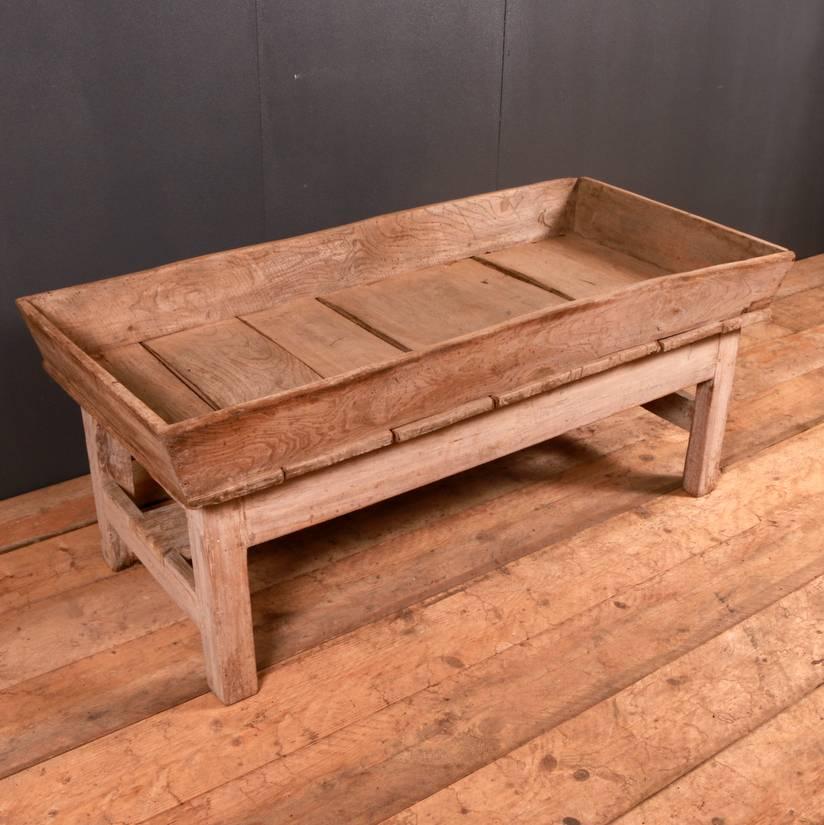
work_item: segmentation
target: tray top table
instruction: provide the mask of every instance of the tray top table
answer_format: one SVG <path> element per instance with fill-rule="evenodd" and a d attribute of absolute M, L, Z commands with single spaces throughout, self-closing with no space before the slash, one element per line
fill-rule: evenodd
<path fill-rule="evenodd" d="M 691 430 L 683 486 L 695 496 L 709 492 L 716 482 L 740 327 L 764 317 L 793 256 L 788 250 L 589 178 L 568 178 L 410 210 L 316 233 L 179 262 L 148 271 L 18 299 L 18 305 L 40 348 L 46 370 L 82 407 L 104 555 L 115 569 L 140 559 L 201 628 L 210 687 L 225 703 L 240 700 L 257 689 L 246 561 L 247 547 L 444 477 L 638 404 Z M 697 384 L 695 398 L 682 391 Z"/>

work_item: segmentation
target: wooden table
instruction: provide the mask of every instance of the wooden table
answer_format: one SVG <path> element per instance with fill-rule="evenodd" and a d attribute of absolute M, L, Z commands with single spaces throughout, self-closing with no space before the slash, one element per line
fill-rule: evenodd
<path fill-rule="evenodd" d="M 715 485 L 741 327 L 762 319 L 793 257 L 786 249 L 596 181 L 584 178 L 557 180 L 373 218 L 360 223 L 163 266 L 149 271 L 23 298 L 17 302 L 42 352 L 45 369 L 81 405 L 105 559 L 116 570 L 139 559 L 201 629 L 209 686 L 222 701 L 232 703 L 257 692 L 257 682 L 246 548 L 481 464 L 638 404 L 690 430 L 683 485 L 692 495 L 704 495 Z"/>

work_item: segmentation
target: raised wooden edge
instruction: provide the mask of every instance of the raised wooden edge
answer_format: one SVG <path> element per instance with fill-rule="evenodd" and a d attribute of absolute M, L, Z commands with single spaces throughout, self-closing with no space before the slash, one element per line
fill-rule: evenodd
<path fill-rule="evenodd" d="M 467 418 L 486 412 L 494 408 L 495 404 L 492 396 L 487 396 L 463 404 L 436 415 L 426 417 L 392 428 L 395 442 L 400 443 L 456 423 Z"/>
<path fill-rule="evenodd" d="M 578 179 L 578 197 L 576 204 L 584 202 L 588 195 L 599 190 L 624 199 L 626 203 L 633 203 L 654 209 L 658 212 L 666 214 L 678 220 L 682 226 L 706 230 L 716 239 L 723 238 L 737 245 L 743 257 L 735 260 L 744 260 L 750 257 L 782 252 L 789 252 L 794 256 L 787 248 L 693 213 L 586 175 Z M 576 219 L 575 224 L 577 231 L 578 223 Z M 643 227 L 646 232 L 650 227 Z"/>
<path fill-rule="evenodd" d="M 57 326 L 30 298 L 25 297 L 16 299 L 16 304 L 38 346 L 45 361 L 65 366 L 62 372 L 82 374 L 87 382 L 94 382 L 94 389 L 103 389 L 113 395 L 116 400 L 118 408 L 137 420 L 145 429 L 154 434 L 160 433 L 169 425 L 149 407 L 126 388 Z"/>
<path fill-rule="evenodd" d="M 169 425 L 163 437 L 186 493 L 186 506 L 197 507 L 243 495 L 272 484 L 278 473 L 276 460 L 253 466 L 252 456 L 221 454 L 220 462 L 234 460 L 243 465 L 244 473 L 220 482 L 206 473 L 215 443 L 225 444 L 242 429 L 247 451 L 257 444 L 284 444 L 297 453 L 301 428 L 340 434 L 343 439 L 355 440 L 391 426 L 387 394 L 412 383 L 418 370 L 425 370 L 432 393 L 450 382 L 454 390 L 455 364 L 463 364 L 461 378 L 472 375 L 472 386 L 463 390 L 464 398 L 453 392 L 454 405 L 465 403 L 472 389 L 498 396 L 520 385 L 513 383 L 525 360 L 540 352 L 544 361 L 580 362 L 582 353 L 561 340 L 563 329 L 557 322 L 574 323 L 584 314 L 646 301 L 658 306 L 663 299 L 662 282 L 666 281 L 667 300 L 679 310 L 664 313 L 662 318 L 641 316 L 637 324 L 627 326 L 617 341 L 609 340 L 614 352 L 627 348 L 633 338 L 661 338 L 660 332 L 679 333 L 711 321 L 713 312 L 742 313 L 753 302 L 773 293 L 792 259 L 791 252 L 778 254 L 645 281 L 615 293 L 541 310 L 404 356 L 388 364 L 370 366 L 318 384 L 251 401 L 192 420 Z M 712 302 L 699 311 L 683 304 L 701 283 L 712 284 L 719 302 L 724 296 L 727 306 Z M 352 392 L 369 401 L 370 416 L 384 415 L 384 419 L 371 421 L 352 414 Z M 308 460 L 329 451 L 333 444 L 300 446 Z M 410 406 L 425 407 L 425 397 L 404 394 Z M 442 393 L 444 401 L 428 414 L 434 415 L 448 410 L 449 394 Z M 338 410 L 349 427 L 348 431 L 330 423 Z M 274 433 L 279 427 L 289 434 L 283 442 Z M 604 341 L 588 341 L 587 348 L 604 347 Z M 535 361 L 534 370 L 539 373 L 542 362 Z"/>
<path fill-rule="evenodd" d="M 736 317 L 698 327 L 689 331 L 660 339 L 650 343 L 626 349 L 573 369 L 552 374 L 506 393 L 493 396 L 497 406 L 505 406 L 518 402 L 589 375 L 597 374 L 620 364 L 636 360 L 659 351 L 669 351 L 717 334 L 728 332 L 769 320 L 771 313 L 769 309 L 745 313 Z"/>
<path fill-rule="evenodd" d="M 27 299 L 18 299 L 17 304 L 43 357 L 43 368 L 76 402 L 122 442 L 157 482 L 171 495 L 181 501 L 185 498 L 172 466 L 162 435 L 168 426 L 164 421 L 130 392 L 52 323 L 50 319 Z"/>
<path fill-rule="evenodd" d="M 339 448 L 312 459 L 288 465 L 283 468 L 286 480 L 292 478 L 327 467 L 338 462 L 387 446 L 393 442 L 392 432 L 388 429 L 384 432 L 377 432 L 363 439 L 344 444 Z"/>
<path fill-rule="evenodd" d="M 565 228 L 570 216 L 570 200 L 578 178 L 560 178 L 384 214 L 308 234 L 174 262 L 152 269 L 26 297 L 50 314 L 78 344 L 95 353 L 107 347 L 143 340 L 205 323 L 255 312 L 291 297 L 322 292 L 391 275 L 396 272 L 438 264 L 491 249 L 546 237 Z"/>
<path fill-rule="evenodd" d="M 738 330 L 751 325 L 768 321 L 771 316 L 771 307 L 748 312 L 736 317 L 722 320 L 709 325 L 658 340 L 662 350 L 667 351 L 693 342 L 709 335 L 726 333 Z"/>
<path fill-rule="evenodd" d="M 151 511 L 144 514 L 115 482 L 108 480 L 103 483 L 100 493 L 104 510 L 112 526 L 129 549 L 144 565 L 172 598 L 187 614 L 194 621 L 199 624 L 200 616 L 192 566 L 175 550 L 170 550 L 159 545 L 146 523 L 151 517 Z"/>
<path fill-rule="evenodd" d="M 472 417 L 451 426 L 333 466 L 275 488 L 249 495 L 244 502 L 247 534 L 252 545 L 315 524 L 514 452 L 620 411 L 708 379 L 714 374 L 718 353 L 719 335 L 667 352 L 659 352 L 588 377 L 486 415 Z"/>
<path fill-rule="evenodd" d="M 657 340 L 650 343 L 623 350 L 572 369 L 552 374 L 505 393 L 494 394 L 493 398 L 497 407 L 503 407 L 526 400 L 534 396 L 573 382 L 587 376 L 598 374 L 623 363 L 627 363 L 657 352 L 661 349 Z"/>

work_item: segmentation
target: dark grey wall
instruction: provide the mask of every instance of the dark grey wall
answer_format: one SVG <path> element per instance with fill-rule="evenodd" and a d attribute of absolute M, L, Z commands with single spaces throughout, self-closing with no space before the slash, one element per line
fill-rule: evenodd
<path fill-rule="evenodd" d="M 550 177 L 584 174 L 600 177 L 791 246 L 802 256 L 824 250 L 824 4 L 818 0 L 627 0 L 611 3 L 595 0 L 251 0 L 145 0 L 121 3 L 0 0 L 0 451 L 0 498 L 85 472 L 78 410 L 41 372 L 36 353 L 12 304 L 16 296 L 139 269 L 171 260 L 328 226 L 380 212 Z"/>

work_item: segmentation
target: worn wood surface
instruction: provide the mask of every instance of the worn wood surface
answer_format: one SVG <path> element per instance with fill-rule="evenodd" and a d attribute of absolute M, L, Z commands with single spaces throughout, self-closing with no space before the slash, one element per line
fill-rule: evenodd
<path fill-rule="evenodd" d="M 579 183 L 573 229 L 583 237 L 596 241 L 670 271 L 687 271 L 774 252 L 773 245 L 672 207 L 664 206 L 636 194 L 583 177 Z"/>
<path fill-rule="evenodd" d="M 510 319 L 547 307 L 561 305 L 568 300 L 471 259 L 466 259 L 452 264 L 420 270 L 370 284 L 333 292 L 323 296 L 324 303 L 336 308 L 386 339 L 408 350 L 416 350 L 489 327 Z"/>
<path fill-rule="evenodd" d="M 243 317 L 244 321 L 260 331 L 291 353 L 323 377 L 329 377 L 392 359 L 400 354 L 399 349 L 336 312 L 312 297 L 304 297 Z"/>
<path fill-rule="evenodd" d="M 286 475 L 358 454 L 366 443 L 382 443 L 388 432 L 424 419 L 443 420 L 483 398 L 503 398 L 554 374 L 689 333 L 709 323 L 732 323 L 745 312 L 767 308 L 793 256 L 785 249 L 608 185 L 584 178 L 554 181 L 374 218 L 346 227 L 162 267 L 152 271 L 20 299 L 20 307 L 41 347 L 47 371 L 129 448 L 175 498 L 188 507 L 208 506 L 280 483 Z"/>
<path fill-rule="evenodd" d="M 821 809 L 820 705 L 822 600 L 824 367 L 814 351 L 819 315 L 808 328 L 749 341 L 740 355 L 725 445 L 724 483 L 699 500 L 676 493 L 687 434 L 637 408 L 558 439 L 251 551 L 249 569 L 262 689 L 251 699 L 226 708 L 206 693 L 197 629 L 138 565 L 114 575 L 102 561 L 96 526 L 79 527 L 0 555 L 0 822 L 238 824 L 274 821 L 378 823 L 570 821 L 640 823 L 815 823 Z"/>
<path fill-rule="evenodd" d="M 293 297 L 319 294 L 344 286 L 366 282 L 414 268 L 437 264 L 516 243 L 523 243 L 557 234 L 567 225 L 568 202 L 576 180 L 572 177 L 399 212 L 294 238 L 219 253 L 165 265 L 151 270 L 40 295 L 37 304 L 52 317 L 59 317 L 67 334 L 82 346 L 96 352 L 119 344 L 132 343 L 207 323 L 256 312 Z"/>
<path fill-rule="evenodd" d="M 668 270 L 569 233 L 560 237 L 512 247 L 478 257 L 517 276 L 571 299 L 590 297 L 624 287 L 648 278 L 667 274 Z"/>
<path fill-rule="evenodd" d="M 135 556 L 110 522 L 109 515 L 105 507 L 105 497 L 104 488 L 109 478 L 131 495 L 135 495 L 135 488 L 132 458 L 124 446 L 101 426 L 85 409 L 82 414 L 86 446 L 95 501 L 97 520 L 100 529 L 102 554 L 108 565 L 116 572 L 134 562 Z"/>
<path fill-rule="evenodd" d="M 257 690 L 257 674 L 251 610 L 247 557 L 248 543 L 244 523 L 242 503 L 233 501 L 215 507 L 186 511 L 196 592 L 198 597 L 199 618 L 208 684 L 222 702 L 230 704 L 253 695 Z"/>
<path fill-rule="evenodd" d="M 65 533 L 96 521 L 90 477 L 84 476 L 0 502 L 0 553 Z"/>
<path fill-rule="evenodd" d="M 141 344 L 128 344 L 107 350 L 102 358 L 103 364 L 120 382 L 166 421 L 170 423 L 198 416 L 209 412 L 213 407 L 176 376 L 168 367 Z"/>
<path fill-rule="evenodd" d="M 722 450 L 730 399 L 732 395 L 740 332 L 734 331 L 719 336 L 718 358 L 712 378 L 698 383 L 696 387 L 689 441 L 684 469 L 684 490 L 693 495 L 702 496 L 714 489 L 721 471 Z"/>
<path fill-rule="evenodd" d="M 318 380 L 320 376 L 292 354 L 240 320 L 230 319 L 146 341 L 146 346 L 213 406 L 217 408 L 228 407 Z"/>
<path fill-rule="evenodd" d="M 483 416 L 471 417 L 445 430 L 428 433 L 385 450 L 335 465 L 322 472 L 247 497 L 244 501 L 248 535 L 251 543 L 262 542 L 351 511 L 495 459 L 673 391 L 678 388 L 707 380 L 714 372 L 720 343 L 718 336 L 674 351 L 631 362 Z"/>
<path fill-rule="evenodd" d="M 606 296 L 573 302 L 507 321 L 477 333 L 406 354 L 389 366 L 368 368 L 318 385 L 309 393 L 298 390 L 168 427 L 166 442 L 185 492 L 183 500 L 192 507 L 264 487 L 279 477 L 281 465 L 326 454 L 341 442 L 356 441 L 399 424 L 440 413 L 488 394 L 498 396 L 535 382 L 544 374 L 578 366 L 629 348 L 652 345 L 656 340 L 724 318 L 739 316 L 754 301 L 772 294 L 789 262 L 779 253 L 769 265 L 729 264 L 720 269 L 670 276 L 665 282 L 647 281 Z M 623 323 L 629 313 L 634 324 Z"/>

